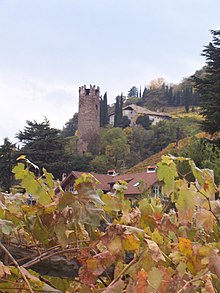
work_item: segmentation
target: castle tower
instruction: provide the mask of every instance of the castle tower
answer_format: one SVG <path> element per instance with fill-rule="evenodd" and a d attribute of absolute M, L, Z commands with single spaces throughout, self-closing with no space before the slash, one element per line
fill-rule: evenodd
<path fill-rule="evenodd" d="M 87 150 L 88 145 L 90 141 L 94 134 L 98 134 L 100 129 L 100 91 L 99 87 L 94 86 L 90 86 L 89 90 L 85 85 L 79 88 L 79 102 L 78 125 L 78 141 L 77 146 L 78 154 L 83 155 Z"/>

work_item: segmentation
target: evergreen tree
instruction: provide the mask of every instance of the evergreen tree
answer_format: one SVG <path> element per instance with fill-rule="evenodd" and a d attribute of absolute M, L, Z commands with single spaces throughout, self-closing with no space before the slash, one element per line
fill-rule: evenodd
<path fill-rule="evenodd" d="M 100 127 L 103 127 L 104 125 L 104 110 L 103 112 L 104 108 L 104 103 L 101 95 L 100 97 Z"/>
<path fill-rule="evenodd" d="M 120 105 L 120 96 L 117 96 L 116 99 L 115 107 L 114 120 L 114 127 L 119 127 L 120 122 L 121 118 Z"/>
<path fill-rule="evenodd" d="M 102 97 L 100 97 L 100 127 L 103 127 L 107 125 L 108 123 L 108 110 L 107 97 L 107 93 L 106 91 L 104 95 L 102 99 Z"/>
<path fill-rule="evenodd" d="M 189 111 L 190 104 L 190 100 L 192 100 L 192 88 L 190 87 L 186 87 L 183 91 L 183 101 L 186 113 L 190 112 Z"/>
<path fill-rule="evenodd" d="M 64 125 L 62 132 L 61 130 L 61 135 L 64 137 L 74 136 L 75 132 L 78 128 L 78 113 L 75 113 L 73 117 L 74 118 L 69 119 L 69 120 L 66 124 L 65 122 L 65 127 Z"/>
<path fill-rule="evenodd" d="M 0 146 L 0 188 L 4 191 L 10 192 L 10 189 L 14 181 L 14 178 L 12 172 L 11 173 L 14 163 L 15 165 L 15 158 L 17 153 L 16 152 L 15 145 L 10 142 L 8 138 L 5 138 L 4 140 L 4 144 Z"/>
<path fill-rule="evenodd" d="M 42 123 L 38 123 L 35 121 L 26 121 L 27 125 L 24 130 L 19 132 L 16 136 L 23 145 L 22 149 L 20 150 L 20 154 L 23 154 L 41 168 L 44 167 L 50 172 L 57 178 L 61 177 L 65 163 L 64 142 L 60 134 L 60 130 L 51 127 L 49 122 L 46 118 Z"/>
<path fill-rule="evenodd" d="M 202 110 L 201 112 L 205 118 L 203 122 L 203 129 L 211 134 L 216 133 L 220 131 L 220 30 L 215 31 L 211 29 L 211 32 L 213 39 L 204 49 L 202 55 L 206 58 L 206 62 L 207 66 L 205 68 L 205 73 L 204 77 L 199 77 L 195 74 L 192 78 L 195 83 L 195 87 L 200 95 L 200 105 Z"/>
<path fill-rule="evenodd" d="M 105 92 L 103 99 L 103 123 L 104 125 L 102 126 L 106 126 L 108 123 L 108 109 L 107 96 L 107 92 Z"/>
<path fill-rule="evenodd" d="M 152 123 L 152 121 L 148 118 L 150 117 L 146 115 L 142 115 L 138 117 L 136 121 L 137 126 L 138 125 L 141 125 L 143 128 L 148 129 L 149 129 Z"/>
<path fill-rule="evenodd" d="M 122 116 L 121 120 L 119 124 L 119 127 L 121 128 L 125 128 L 129 126 L 130 126 L 131 120 L 127 117 L 129 116 Z"/>
<path fill-rule="evenodd" d="M 128 92 L 128 93 L 127 97 L 135 97 L 133 96 L 138 97 L 138 88 L 135 86 L 133 86 Z"/>
<path fill-rule="evenodd" d="M 146 104 L 145 103 L 147 100 L 148 91 L 147 87 L 145 87 L 142 95 L 142 104 Z"/>

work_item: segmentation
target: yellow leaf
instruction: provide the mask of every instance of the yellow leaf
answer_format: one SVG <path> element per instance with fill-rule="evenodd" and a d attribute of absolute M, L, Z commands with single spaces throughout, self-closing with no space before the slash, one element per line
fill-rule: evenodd
<path fill-rule="evenodd" d="M 192 255 L 192 244 L 190 240 L 185 238 L 181 238 L 180 236 L 179 241 L 179 249 L 182 254 L 186 256 L 191 257 Z"/>
<path fill-rule="evenodd" d="M 157 244 L 162 245 L 164 242 L 163 236 L 159 233 L 158 229 L 155 229 L 153 233 L 152 234 L 152 240 L 156 242 Z"/>
<path fill-rule="evenodd" d="M 124 234 L 122 240 L 122 244 L 125 250 L 130 251 L 132 251 L 138 249 L 140 244 L 140 240 L 133 234 Z"/>

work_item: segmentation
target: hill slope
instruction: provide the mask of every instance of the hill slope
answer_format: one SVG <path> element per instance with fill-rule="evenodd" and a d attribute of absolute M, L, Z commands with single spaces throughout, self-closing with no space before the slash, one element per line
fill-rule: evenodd
<path fill-rule="evenodd" d="M 179 151 L 184 148 L 187 144 L 189 144 L 192 137 L 187 137 L 178 141 L 178 144 L 174 143 L 169 144 L 168 146 L 159 152 L 149 157 L 145 160 L 137 164 L 125 172 L 126 174 L 133 173 L 138 173 L 146 171 L 147 166 L 150 165 L 154 165 L 161 161 L 161 157 L 162 155 L 166 155 L 170 153 L 178 155 Z M 210 139 L 210 136 L 207 134 L 203 132 L 196 135 L 194 135 L 198 138 L 205 138 Z"/>

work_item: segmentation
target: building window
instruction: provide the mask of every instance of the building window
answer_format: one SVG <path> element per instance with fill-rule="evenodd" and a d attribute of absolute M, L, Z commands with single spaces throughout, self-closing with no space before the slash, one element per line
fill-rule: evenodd
<path fill-rule="evenodd" d="M 135 187 L 139 186 L 140 184 L 139 180 L 138 182 L 137 182 L 134 184 L 132 185 Z"/>
<path fill-rule="evenodd" d="M 159 185 L 156 185 L 152 187 L 152 193 L 154 197 L 156 197 L 160 196 L 160 193 L 161 189 Z"/>
<path fill-rule="evenodd" d="M 69 186 L 69 190 L 67 191 L 73 192 L 74 190 L 74 188 L 73 183 L 70 183 Z"/>

